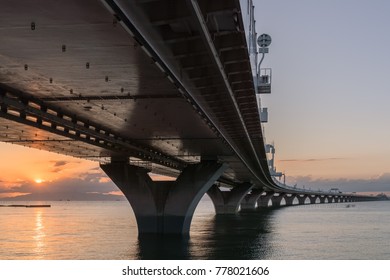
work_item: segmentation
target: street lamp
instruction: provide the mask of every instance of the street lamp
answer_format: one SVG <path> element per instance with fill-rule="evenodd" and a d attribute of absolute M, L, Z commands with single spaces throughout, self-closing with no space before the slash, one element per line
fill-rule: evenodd
<path fill-rule="evenodd" d="M 272 41 L 271 36 L 267 34 L 263 34 L 257 37 L 257 43 L 259 47 L 259 53 L 263 54 L 262 55 L 262 57 L 259 63 L 258 67 L 258 71 L 260 71 L 260 67 L 265 55 L 265 54 L 269 52 L 269 48 L 268 48 Z"/>
<path fill-rule="evenodd" d="M 271 70 L 270 68 L 266 69 L 261 69 L 261 63 L 263 62 L 265 54 L 269 52 L 269 48 L 268 48 L 272 41 L 271 36 L 267 34 L 263 34 L 257 37 L 257 43 L 259 47 L 258 53 L 262 53 L 262 56 L 258 65 L 257 72 L 258 85 L 257 86 L 257 92 L 260 94 L 270 94 L 271 92 Z"/>

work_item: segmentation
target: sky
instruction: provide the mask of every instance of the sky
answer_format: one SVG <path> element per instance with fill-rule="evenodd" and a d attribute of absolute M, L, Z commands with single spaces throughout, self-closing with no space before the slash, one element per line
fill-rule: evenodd
<path fill-rule="evenodd" d="M 4 143 L 0 143 L 0 152 L 1 156 L 0 165 L 0 200 L 12 199 L 21 200 L 111 200 L 124 199 L 123 195 L 107 176 L 102 172 L 97 162 L 80 159 L 12 144 Z"/>
<path fill-rule="evenodd" d="M 274 142 L 276 150 L 276 165 L 278 170 L 286 173 L 288 183 L 309 187 L 327 189 L 334 187 L 347 191 L 390 191 L 390 131 L 387 124 L 390 119 L 390 85 L 389 80 L 390 50 L 390 2 L 379 0 L 297 0 L 293 1 L 281 0 L 264 1 L 254 0 L 256 15 L 256 27 L 258 34 L 266 33 L 272 36 L 272 43 L 261 67 L 272 67 L 272 94 L 262 97 L 263 107 L 268 107 L 269 121 L 265 126 L 267 142 Z"/>
<path fill-rule="evenodd" d="M 268 107 L 269 121 L 265 126 L 266 140 L 276 146 L 276 168 L 286 174 L 287 183 L 314 189 L 320 188 L 326 190 L 337 186 L 342 191 L 390 192 L 390 130 L 387 125 L 390 118 L 390 84 L 388 76 L 390 61 L 390 16 L 390 2 L 383 0 L 274 0 L 270 1 L 254 0 L 257 33 L 270 33 L 273 43 L 261 67 L 272 67 L 272 95 L 262 95 L 263 106 Z M 21 199 L 72 199 L 123 199 L 118 189 L 99 168 L 98 163 L 4 143 L 0 143 L 0 199 L 17 196 Z"/>

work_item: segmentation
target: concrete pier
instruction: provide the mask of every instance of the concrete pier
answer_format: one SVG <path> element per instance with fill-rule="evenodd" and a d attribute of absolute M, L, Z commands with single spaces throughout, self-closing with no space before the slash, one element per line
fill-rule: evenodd
<path fill-rule="evenodd" d="M 294 199 L 298 196 L 294 194 L 293 194 L 289 196 L 286 194 L 284 197 L 284 198 L 286 202 L 286 206 L 292 206 L 293 204 Z"/>
<path fill-rule="evenodd" d="M 198 164 L 190 165 L 183 170 L 176 181 L 152 181 L 148 174 L 148 170 L 143 168 L 130 165 L 127 160 L 115 160 L 108 164 L 103 164 L 100 166 L 124 194 L 131 205 L 137 220 L 138 230 L 139 234 L 175 234 L 188 235 L 190 230 L 190 226 L 194 211 L 200 200 L 203 196 L 227 168 L 225 164 L 214 162 L 202 162 Z"/>
<path fill-rule="evenodd" d="M 275 192 L 266 192 L 266 194 L 259 197 L 258 202 L 257 200 L 258 207 L 268 207 L 269 202 L 272 197 L 273 197 L 274 193 Z"/>
<path fill-rule="evenodd" d="M 307 195 L 297 195 L 298 200 L 299 204 L 300 205 L 304 205 L 307 197 L 309 196 Z"/>
<path fill-rule="evenodd" d="M 257 202 L 261 195 L 262 195 L 263 191 L 262 189 L 253 189 L 250 194 L 245 195 L 245 196 L 241 203 L 241 210 L 255 210 L 257 207 Z"/>
<path fill-rule="evenodd" d="M 310 200 L 310 204 L 315 204 L 318 197 L 317 195 L 310 195 L 308 196 Z"/>
<path fill-rule="evenodd" d="M 250 190 L 252 189 L 253 185 L 249 183 L 243 183 L 243 184 L 232 189 L 226 191 L 220 190 L 218 186 L 214 185 L 209 189 L 207 193 L 213 202 L 215 208 L 216 214 L 235 214 L 238 212 L 241 202 Z"/>
<path fill-rule="evenodd" d="M 279 207 L 281 204 L 282 199 L 284 198 L 285 194 L 281 193 L 277 196 L 272 196 L 271 200 L 272 202 L 272 206 L 275 207 Z"/>

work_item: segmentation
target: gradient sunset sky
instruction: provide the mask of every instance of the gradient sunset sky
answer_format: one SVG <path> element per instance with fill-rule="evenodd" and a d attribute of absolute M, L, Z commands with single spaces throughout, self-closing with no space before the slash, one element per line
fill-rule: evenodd
<path fill-rule="evenodd" d="M 390 131 L 387 126 L 390 119 L 390 82 L 389 78 L 390 58 L 390 2 L 382 0 L 323 0 L 319 1 L 305 0 L 288 1 L 284 0 L 255 1 L 258 34 L 267 33 L 271 35 L 273 40 L 262 67 L 271 67 L 273 72 L 272 81 L 272 94 L 263 98 L 263 106 L 269 108 L 269 123 L 265 125 L 266 137 L 269 142 L 275 141 L 278 170 L 286 172 L 288 183 L 317 187 L 336 186 L 343 190 L 372 191 L 381 191 L 390 190 Z"/>
<path fill-rule="evenodd" d="M 314 189 L 327 189 L 337 187 L 344 191 L 390 191 L 390 131 L 387 124 L 390 119 L 390 81 L 389 77 L 390 59 L 390 2 L 383 0 L 298 0 L 294 1 L 280 0 L 264 1 L 254 0 L 258 34 L 269 33 L 273 40 L 262 67 L 272 67 L 272 95 L 263 96 L 263 106 L 268 107 L 269 123 L 265 125 L 266 138 L 269 143 L 274 141 L 276 149 L 276 163 L 278 170 L 287 173 L 287 183 Z M 50 193 L 52 199 L 68 199 L 83 198 L 86 194 L 97 199 L 111 194 L 118 195 L 118 190 L 100 170 L 97 163 L 4 143 L 0 143 L 0 198 L 22 194 L 35 193 L 39 200 L 39 193 Z"/>

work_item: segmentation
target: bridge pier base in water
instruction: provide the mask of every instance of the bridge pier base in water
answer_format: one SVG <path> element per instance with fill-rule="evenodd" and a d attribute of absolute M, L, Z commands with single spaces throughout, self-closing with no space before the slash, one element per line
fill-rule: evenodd
<path fill-rule="evenodd" d="M 292 206 L 293 204 L 293 200 L 294 202 L 295 197 L 297 197 L 297 195 L 293 194 L 289 196 L 286 194 L 284 197 L 284 198 L 286 202 L 286 206 Z"/>
<path fill-rule="evenodd" d="M 263 192 L 263 190 L 261 189 L 253 189 L 251 193 L 246 195 L 245 196 L 241 203 L 241 210 L 256 210 L 257 204 L 257 202 Z"/>
<path fill-rule="evenodd" d="M 114 161 L 108 164 L 101 164 L 101 168 L 112 180 L 124 194 L 131 205 L 137 221 L 138 229 L 139 234 L 175 234 L 188 235 L 194 211 L 200 200 L 207 191 L 222 174 L 227 167 L 225 164 L 214 162 L 203 162 L 186 167 L 175 181 L 153 181 L 148 174 L 149 170 L 129 164 L 127 159 Z"/>
<path fill-rule="evenodd" d="M 307 197 L 309 196 L 307 195 L 297 195 L 298 200 L 299 204 L 300 205 L 304 205 Z"/>
<path fill-rule="evenodd" d="M 235 187 L 231 190 L 225 191 L 220 190 L 218 186 L 214 185 L 207 191 L 207 193 L 213 202 L 215 208 L 216 214 L 234 214 L 238 212 L 241 202 L 247 194 L 252 188 L 254 184 L 247 183 L 243 183 L 242 185 Z"/>
<path fill-rule="evenodd" d="M 315 204 L 318 197 L 317 195 L 310 195 L 308 196 L 310 200 L 310 204 Z"/>
<path fill-rule="evenodd" d="M 281 204 L 281 202 L 283 198 L 286 195 L 282 193 L 281 193 L 277 196 L 272 196 L 271 201 L 272 199 L 272 206 L 275 207 L 279 207 Z"/>
<path fill-rule="evenodd" d="M 270 191 L 272 192 L 266 192 L 266 194 L 259 197 L 258 202 L 257 200 L 258 207 L 268 207 L 270 199 L 274 196 L 274 192 Z"/>

